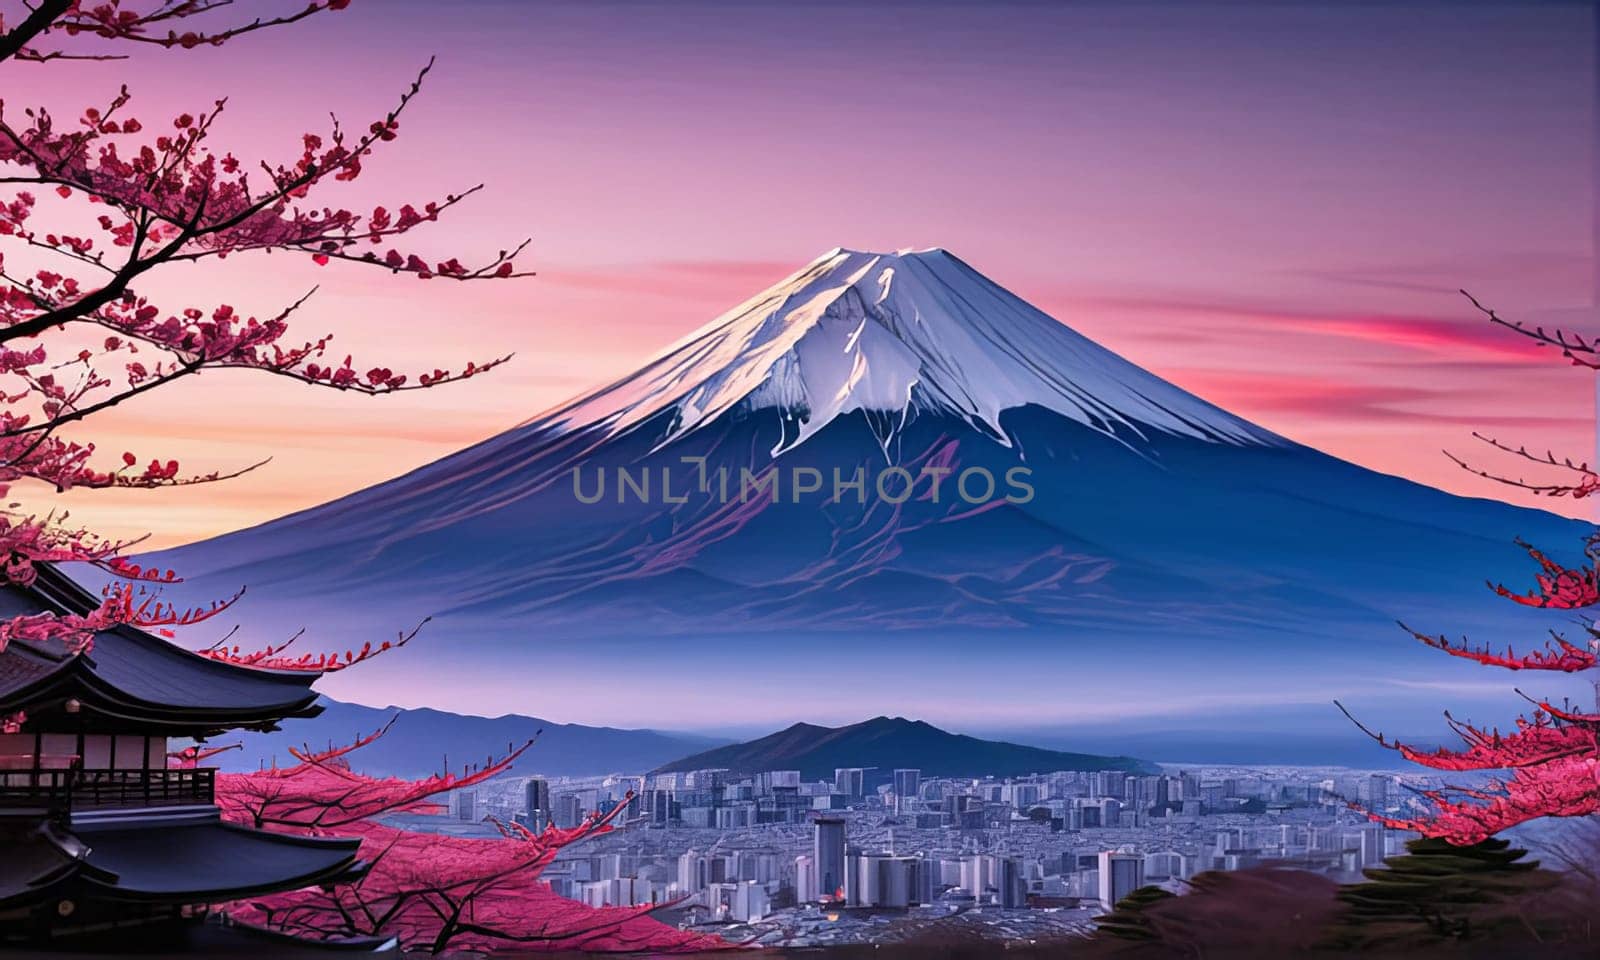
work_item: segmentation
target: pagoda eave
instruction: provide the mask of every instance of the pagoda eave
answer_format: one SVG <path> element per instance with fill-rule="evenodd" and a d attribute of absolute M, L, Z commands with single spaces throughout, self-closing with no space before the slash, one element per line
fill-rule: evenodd
<path fill-rule="evenodd" d="M 358 858 L 359 838 L 315 838 L 258 830 L 222 821 L 214 808 L 181 818 L 165 815 L 155 824 L 119 822 L 73 826 L 72 835 L 89 848 L 83 862 L 89 869 L 79 878 L 97 899 L 175 903 L 220 902 L 286 890 L 350 882 L 362 876 L 370 865 Z"/>
<path fill-rule="evenodd" d="M 316 716 L 321 710 L 311 685 L 323 674 L 317 670 L 266 669 L 227 662 L 189 650 L 129 626 L 119 626 L 96 634 L 86 650 L 74 655 L 51 643 L 15 639 L 0 652 L 0 716 L 19 711 L 42 721 L 62 713 L 77 714 L 68 726 L 87 732 L 114 726 L 118 731 L 201 738 L 231 729 L 269 731 L 282 719 Z M 46 613 L 86 615 L 98 602 L 58 571 L 42 566 L 35 584 L 0 586 L 0 618 Z"/>
<path fill-rule="evenodd" d="M 282 719 L 311 718 L 325 711 L 314 692 L 306 689 L 297 699 L 279 704 L 266 717 L 259 708 L 240 709 L 227 706 L 201 706 L 162 704 L 128 698 L 94 674 L 92 664 L 86 660 L 73 660 L 60 671 L 31 686 L 13 691 L 0 699 L 0 715 L 19 710 L 41 721 L 54 715 L 78 714 L 74 724 L 87 732 L 110 732 L 137 729 L 152 735 L 205 739 L 229 730 L 274 731 Z"/>

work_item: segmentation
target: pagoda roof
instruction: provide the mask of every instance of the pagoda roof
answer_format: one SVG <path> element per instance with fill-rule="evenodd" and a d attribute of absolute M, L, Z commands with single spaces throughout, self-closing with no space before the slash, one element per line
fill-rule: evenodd
<path fill-rule="evenodd" d="M 53 823 L 25 820 L 0 823 L 0 845 L 5 851 L 5 869 L 0 872 L 0 908 L 40 900 L 78 875 L 82 870 L 87 848 Z"/>
<path fill-rule="evenodd" d="M 97 633 L 89 652 L 71 656 L 49 645 L 13 640 L 0 654 L 0 715 L 19 708 L 33 714 L 69 699 L 79 699 L 86 721 L 110 729 L 140 730 L 177 736 L 206 736 L 231 728 L 272 729 L 281 718 L 314 716 L 322 711 L 310 686 L 322 675 L 316 670 L 276 670 L 235 665 L 205 657 L 130 626 Z M 12 585 L 0 586 L 0 619 L 43 612 L 86 614 L 97 607 L 100 601 L 54 568 L 40 567 L 37 582 L 27 587 Z"/>
<path fill-rule="evenodd" d="M 196 806 L 174 811 L 140 811 L 137 815 L 95 816 L 82 823 L 75 817 L 69 827 L 46 821 L 0 823 L 0 838 L 5 841 L 6 869 L 0 872 L 0 906 L 6 907 L 59 897 L 138 902 L 213 903 L 308 886 L 356 881 L 371 865 L 357 858 L 361 839 L 310 837 L 270 832 L 222 821 L 215 806 Z"/>
<path fill-rule="evenodd" d="M 258 830 L 222 821 L 214 807 L 183 818 L 164 817 L 147 823 L 121 821 L 72 827 L 72 835 L 87 848 L 81 880 L 100 896 L 114 899 L 173 902 L 217 902 L 284 890 L 354 880 L 368 867 L 356 857 L 361 839 L 298 836 Z"/>

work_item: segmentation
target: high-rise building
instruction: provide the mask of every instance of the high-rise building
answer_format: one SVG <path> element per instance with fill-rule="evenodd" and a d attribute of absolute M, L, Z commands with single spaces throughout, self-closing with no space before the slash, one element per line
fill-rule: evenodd
<path fill-rule="evenodd" d="M 725 768 L 710 768 L 689 772 L 686 777 L 685 786 L 692 789 L 714 792 L 719 791 L 727 783 L 729 771 Z"/>
<path fill-rule="evenodd" d="M 1107 797 L 1120 798 L 1124 796 L 1126 774 L 1119 771 L 1097 771 L 1092 775 L 1091 786 L 1092 794 L 1097 797 Z"/>
<path fill-rule="evenodd" d="M 801 776 L 799 770 L 781 770 L 779 771 L 770 771 L 760 774 L 756 779 L 756 785 L 758 793 L 769 793 L 776 789 L 785 788 L 798 789 L 801 784 Z"/>
<path fill-rule="evenodd" d="M 1002 801 L 1011 803 L 1017 810 L 1024 811 L 1039 803 L 1043 796 L 1043 790 L 1041 784 L 1030 782 L 1010 784 L 1002 790 Z"/>
<path fill-rule="evenodd" d="M 980 855 L 971 855 L 963 858 L 960 862 L 960 887 L 977 900 L 981 901 L 988 886 L 984 858 Z"/>
<path fill-rule="evenodd" d="M 892 855 L 888 853 L 862 854 L 855 860 L 858 873 L 857 900 L 861 906 L 903 908 L 924 901 L 922 876 L 927 866 L 920 857 Z"/>
<path fill-rule="evenodd" d="M 1136 889 L 1144 885 L 1144 857 L 1138 854 L 1112 851 L 1099 853 L 1097 870 L 1099 899 L 1104 910 L 1110 911 L 1118 901 Z"/>
<path fill-rule="evenodd" d="M 622 874 L 622 858 L 620 854 L 600 854 L 590 858 L 590 874 L 592 880 L 611 880 L 620 878 Z"/>
<path fill-rule="evenodd" d="M 632 906 L 657 903 L 662 900 L 662 893 L 655 884 L 649 881 L 631 877 L 621 877 L 577 883 L 573 898 L 595 908 L 611 906 Z"/>
<path fill-rule="evenodd" d="M 1119 816 L 1122 811 L 1122 803 L 1115 799 L 1105 798 L 1099 804 L 1100 812 L 1099 825 L 1105 827 L 1116 827 L 1119 822 Z"/>
<path fill-rule="evenodd" d="M 846 885 L 846 822 L 843 818 L 819 817 L 815 821 L 813 856 L 818 896 L 819 900 L 842 899 Z"/>
<path fill-rule="evenodd" d="M 549 818 L 551 813 L 551 802 L 548 781 L 533 777 L 526 783 L 524 811 L 530 824 L 535 825 L 533 829 L 540 829 Z"/>
<path fill-rule="evenodd" d="M 708 861 L 704 855 L 690 849 L 678 857 L 678 867 L 677 885 L 680 895 L 691 895 L 697 893 L 705 888 L 709 879 Z"/>
<path fill-rule="evenodd" d="M 877 868 L 878 861 L 885 854 L 867 854 L 857 849 L 847 850 L 847 891 L 849 895 L 847 902 L 853 906 L 871 906 L 878 902 L 880 895 L 880 878 Z"/>
<path fill-rule="evenodd" d="M 1026 887 L 1020 859 L 1014 857 L 996 858 L 994 865 L 995 883 L 997 891 L 997 902 L 1002 908 L 1017 909 L 1026 905 Z"/>
<path fill-rule="evenodd" d="M 837 768 L 835 772 L 835 792 L 851 798 L 862 797 L 865 792 L 864 768 Z"/>
<path fill-rule="evenodd" d="M 1390 777 L 1377 774 L 1372 774 L 1361 782 L 1359 786 L 1361 803 L 1366 809 L 1379 812 L 1387 810 L 1389 803 L 1389 789 L 1392 781 Z"/>
<path fill-rule="evenodd" d="M 1382 864 L 1386 855 L 1386 829 L 1381 823 L 1367 823 L 1360 826 L 1360 859 L 1363 867 L 1374 867 Z"/>
<path fill-rule="evenodd" d="M 941 885 L 941 863 L 927 858 L 919 858 L 916 869 L 914 897 L 913 903 L 930 904 L 934 902 L 935 890 Z"/>
<path fill-rule="evenodd" d="M 917 797 L 920 787 L 920 769 L 903 768 L 894 770 L 893 775 L 893 788 L 896 800 L 896 811 L 900 813 L 909 812 L 912 808 L 911 801 Z"/>
<path fill-rule="evenodd" d="M 568 828 L 577 826 L 582 820 L 584 815 L 582 799 L 578 794 L 560 794 L 552 798 L 551 802 L 553 806 L 551 817 L 556 826 Z"/>
<path fill-rule="evenodd" d="M 644 794 L 645 812 L 650 822 L 656 824 L 667 824 L 673 817 L 673 805 L 672 794 L 664 789 L 651 789 Z"/>

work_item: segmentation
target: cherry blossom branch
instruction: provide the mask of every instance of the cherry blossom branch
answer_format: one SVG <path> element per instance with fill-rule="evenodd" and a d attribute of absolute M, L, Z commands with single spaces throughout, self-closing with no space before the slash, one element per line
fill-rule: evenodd
<path fill-rule="evenodd" d="M 229 664 L 266 669 L 329 673 L 342 670 L 371 659 L 381 654 L 404 646 L 419 633 L 432 617 L 423 620 L 409 632 L 401 631 L 395 641 L 383 641 L 376 647 L 369 641 L 358 650 L 346 650 L 341 657 L 337 651 L 318 654 L 306 654 L 296 658 L 282 657 L 282 652 L 299 638 L 304 631 L 299 631 L 283 644 L 276 647 L 268 646 L 254 652 L 243 652 L 238 645 L 228 648 L 216 646 L 199 651 L 200 655 Z M 350 749 L 363 745 L 359 743 Z"/>
<path fill-rule="evenodd" d="M 234 26 L 208 32 L 191 30 L 178 33 L 171 25 L 233 4 L 233 0 L 160 0 L 141 13 L 124 0 L 103 0 L 88 8 L 82 0 L 38 0 L 27 18 L 8 30 L 0 20 L 0 62 L 10 59 L 39 63 L 61 60 L 107 60 L 124 58 L 115 54 L 79 54 L 58 50 L 45 51 L 35 47 L 35 42 L 57 32 L 72 38 L 85 35 L 105 40 L 149 44 L 167 48 L 191 48 L 203 45 L 219 45 L 233 38 L 267 28 L 294 23 L 325 10 L 340 10 L 349 6 L 349 0 L 314 0 L 295 12 L 269 17 L 259 17 Z M 152 29 L 170 27 L 164 35 L 153 34 Z"/>
<path fill-rule="evenodd" d="M 1600 539 L 1591 538 L 1585 549 L 1591 561 L 1591 567 L 1581 570 L 1568 568 L 1552 560 L 1528 543 L 1518 538 L 1515 542 L 1521 547 L 1540 565 L 1542 572 L 1536 576 L 1537 590 L 1518 594 L 1503 585 L 1490 582 L 1489 586 L 1499 595 L 1526 606 L 1557 609 L 1579 609 L 1600 603 L 1600 565 L 1596 565 L 1596 549 L 1600 544 Z"/>
<path fill-rule="evenodd" d="M 1497 729 L 1486 730 L 1458 721 L 1446 711 L 1446 721 L 1466 746 L 1466 750 L 1452 750 L 1442 747 L 1429 751 L 1391 740 L 1361 724 L 1340 702 L 1334 704 L 1361 730 L 1381 746 L 1396 751 L 1409 761 L 1436 769 L 1449 770 L 1485 770 L 1535 766 L 1567 757 L 1595 754 L 1597 744 L 1595 730 L 1587 726 L 1559 723 L 1549 711 L 1537 710 L 1531 718 L 1517 717 L 1515 733 L 1503 734 Z"/>
<path fill-rule="evenodd" d="M 1592 668 L 1597 664 L 1596 651 L 1574 645 L 1552 631 L 1552 641 L 1547 641 L 1544 650 L 1535 650 L 1519 656 L 1509 647 L 1502 653 L 1495 653 L 1487 647 L 1471 647 L 1464 638 L 1460 644 L 1454 644 L 1444 635 L 1432 636 L 1418 632 L 1401 623 L 1401 627 L 1422 643 L 1456 657 L 1472 660 L 1481 664 L 1513 670 L 1546 670 L 1572 673 Z"/>
<path fill-rule="evenodd" d="M 1474 844 L 1511 827 L 1547 816 L 1566 817 L 1588 816 L 1600 811 L 1600 790 L 1596 790 L 1597 758 L 1592 751 L 1586 755 L 1572 755 L 1516 769 L 1509 779 L 1495 781 L 1486 789 L 1458 787 L 1418 791 L 1435 805 L 1428 816 L 1409 818 L 1390 817 L 1377 812 L 1363 811 L 1370 819 L 1395 829 L 1415 831 L 1425 836 L 1441 838 L 1458 845 Z"/>
<path fill-rule="evenodd" d="M 1600 370 L 1600 341 L 1595 340 L 1557 330 L 1547 332 L 1542 326 L 1528 327 L 1522 323 L 1501 318 L 1494 310 L 1486 307 L 1465 290 L 1459 290 L 1476 309 L 1485 315 L 1489 321 L 1534 341 L 1540 347 L 1555 347 L 1574 365 L 1593 370 Z"/>
<path fill-rule="evenodd" d="M 1477 476 L 1544 496 L 1556 497 L 1567 496 L 1576 499 L 1583 499 L 1600 491 L 1600 476 L 1586 462 L 1563 458 L 1559 459 L 1549 450 L 1542 457 L 1521 446 L 1515 447 L 1474 431 L 1473 437 L 1500 450 L 1514 455 L 1535 464 L 1561 469 L 1577 474 L 1576 483 L 1543 483 L 1494 473 L 1475 466 L 1445 450 L 1444 455 L 1463 469 Z"/>
<path fill-rule="evenodd" d="M 184 769 L 192 769 L 198 767 L 201 762 L 210 758 L 235 749 L 243 750 L 243 744 L 236 742 L 230 744 L 214 747 L 203 747 L 196 745 L 190 746 L 178 751 L 168 752 L 166 756 L 169 768 Z"/>

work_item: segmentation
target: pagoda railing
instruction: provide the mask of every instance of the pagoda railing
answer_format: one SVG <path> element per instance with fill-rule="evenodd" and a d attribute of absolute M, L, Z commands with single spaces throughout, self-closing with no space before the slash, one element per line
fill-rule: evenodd
<path fill-rule="evenodd" d="M 90 808 L 153 806 L 183 804 L 208 804 L 214 802 L 215 768 L 153 769 L 69 769 L 0 770 L 0 808 L 41 807 L 57 811 Z"/>

